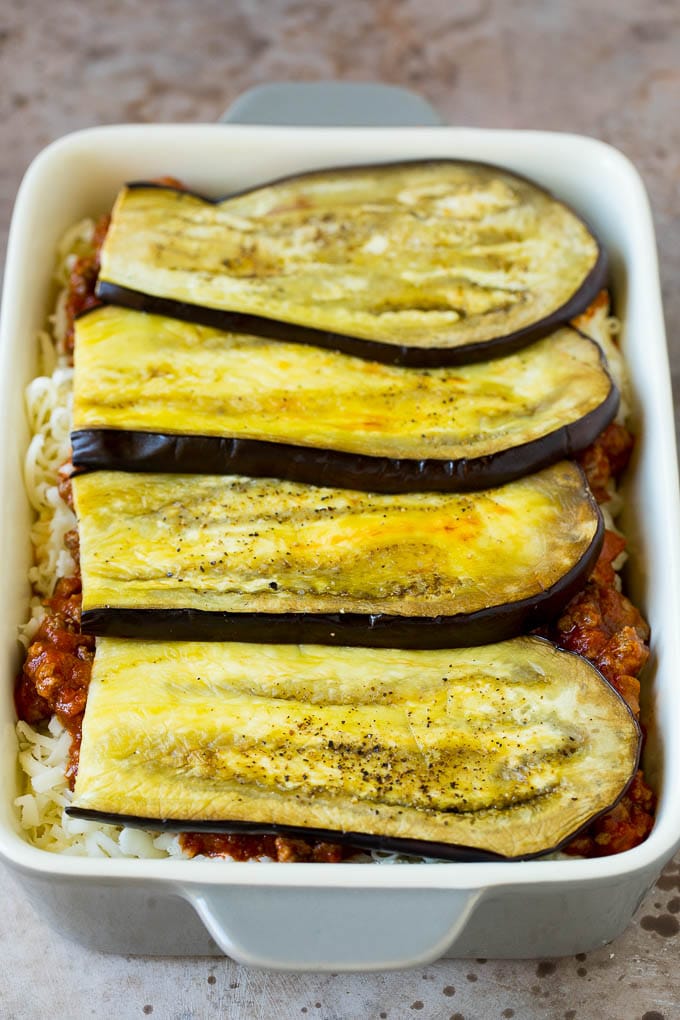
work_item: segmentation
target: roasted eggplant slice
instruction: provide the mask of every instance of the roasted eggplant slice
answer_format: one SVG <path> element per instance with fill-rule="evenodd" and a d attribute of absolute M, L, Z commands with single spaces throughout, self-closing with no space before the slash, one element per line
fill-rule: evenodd
<path fill-rule="evenodd" d="M 75 477 L 73 485 L 79 523 L 83 593 L 83 629 L 92 633 L 130 637 L 299 642 L 406 647 L 445 647 L 484 643 L 515 635 L 554 615 L 583 584 L 599 552 L 603 533 L 601 516 L 578 466 L 563 462 L 503 487 L 467 495 L 422 494 L 384 495 L 235 476 L 169 475 L 101 471 Z"/>
<path fill-rule="evenodd" d="M 453 365 L 506 353 L 543 335 L 585 309 L 605 281 L 605 258 L 596 239 L 576 213 L 535 184 L 500 167 L 452 160 L 431 160 L 317 171 L 282 180 L 215 202 L 195 194 L 150 184 L 130 185 L 119 194 L 103 249 L 98 294 L 106 301 L 225 329 L 325 347 L 387 363 L 417 366 Z"/>
<path fill-rule="evenodd" d="M 614 417 L 619 400 L 596 343 L 565 327 L 517 353 L 481 364 L 426 370 L 398 368 L 312 347 L 217 331 L 211 328 L 113 307 L 100 307 L 80 318 L 77 324 L 73 451 L 75 467 L 242 474 L 390 492 L 422 490 L 463 491 L 501 484 L 556 461 L 589 445 Z"/>
<path fill-rule="evenodd" d="M 304 836 L 310 829 L 359 845 L 453 857 L 468 854 L 528 857 L 553 850 L 619 798 L 636 771 L 641 734 L 627 705 L 590 663 L 541 639 L 527 637 L 486 647 L 424 652 L 307 646 L 99 641 L 88 698 L 73 813 L 172 829 L 288 831 Z"/>

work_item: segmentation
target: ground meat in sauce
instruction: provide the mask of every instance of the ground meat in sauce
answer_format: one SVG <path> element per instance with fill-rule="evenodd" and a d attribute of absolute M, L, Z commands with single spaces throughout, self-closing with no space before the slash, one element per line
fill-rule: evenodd
<path fill-rule="evenodd" d="M 187 186 L 179 179 L 169 175 L 153 178 L 153 183 L 163 187 L 172 188 L 176 190 L 183 191 L 187 191 Z"/>
<path fill-rule="evenodd" d="M 71 480 L 73 471 L 72 461 L 70 459 L 59 468 L 57 476 L 57 486 L 58 492 L 61 498 L 68 507 L 73 510 L 74 506 L 72 484 Z"/>
<path fill-rule="evenodd" d="M 201 854 L 209 857 L 228 856 L 238 861 L 242 861 L 265 857 L 280 862 L 315 862 L 336 863 L 355 855 L 355 849 L 328 842 L 312 842 L 271 835 L 227 834 L 217 833 L 182 833 L 179 841 L 184 852 L 191 857 Z"/>
<path fill-rule="evenodd" d="M 576 458 L 584 471 L 593 494 L 598 502 L 605 502 L 610 498 L 609 483 L 619 477 L 628 465 L 634 445 L 633 435 L 623 426 L 615 422 L 609 425 L 591 445 Z"/>
<path fill-rule="evenodd" d="M 77 528 L 74 528 L 64 534 L 64 543 L 74 562 L 76 571 L 80 574 L 80 557 L 79 534 Z"/>
<path fill-rule="evenodd" d="M 96 220 L 92 242 L 93 250 L 90 254 L 76 258 L 69 272 L 65 309 L 66 317 L 66 326 L 64 344 L 64 353 L 72 355 L 74 346 L 75 320 L 79 314 L 100 304 L 95 294 L 95 289 L 100 267 L 100 253 L 110 222 L 110 215 L 105 215 Z"/>
<path fill-rule="evenodd" d="M 615 807 L 589 826 L 585 832 L 570 842 L 563 850 L 568 854 L 591 858 L 620 853 L 642 843 L 650 834 L 654 821 L 655 795 L 645 782 L 642 771 L 638 771 L 626 793 Z"/>
<path fill-rule="evenodd" d="M 625 539 L 607 530 L 602 551 L 595 568 L 585 588 L 572 599 L 548 635 L 562 647 L 579 653 L 590 660 L 619 692 L 638 718 L 640 685 L 637 678 L 649 656 L 647 643 L 649 628 L 639 612 L 615 586 L 616 574 L 611 564 L 625 547 Z M 655 798 L 640 770 L 626 793 L 615 807 L 589 826 L 584 833 L 573 840 L 564 848 L 567 854 L 589 857 L 618 853 L 638 845 L 649 835 L 654 821 Z"/>
<path fill-rule="evenodd" d="M 80 633 L 81 584 L 78 576 L 58 580 L 53 596 L 46 601 L 47 614 L 27 652 L 22 673 L 17 682 L 15 696 L 18 717 L 34 725 L 56 714 L 72 737 L 66 776 L 72 789 L 77 771 L 83 715 L 94 655 L 94 639 Z M 579 652 L 593 662 L 619 691 L 638 716 L 639 673 L 647 659 L 648 628 L 637 609 L 615 588 L 616 576 L 612 563 L 625 547 L 625 539 L 608 530 L 600 557 L 585 588 L 569 604 L 558 621 L 544 632 L 563 647 Z M 356 849 L 325 842 L 313 842 L 276 836 L 238 834 L 182 833 L 179 840 L 187 855 L 228 856 L 240 861 L 263 857 L 282 862 L 320 861 L 339 862 L 357 854 Z M 655 799 L 640 770 L 621 801 L 566 847 L 567 853 L 590 857 L 622 852 L 645 840 L 653 825 Z M 613 422 L 579 458 L 595 498 L 604 503 L 610 498 L 609 485 L 628 466 L 634 439 L 626 428 Z M 65 353 L 73 354 L 75 316 L 99 303 L 94 292 L 100 265 L 100 252 L 111 218 L 103 215 L 95 225 L 92 254 L 76 260 L 70 271 L 67 292 Z M 72 466 L 69 462 L 59 469 L 58 490 L 65 503 L 73 509 L 71 478 Z M 79 570 L 78 532 L 74 528 L 64 540 Z M 158 184 L 183 189 L 182 183 L 171 177 L 159 178 Z"/>
<path fill-rule="evenodd" d="M 82 720 L 90 680 L 95 648 L 94 637 L 80 633 L 81 589 L 80 577 L 59 579 L 51 597 L 45 601 L 47 613 L 27 651 L 23 669 L 15 688 L 15 701 L 18 717 L 32 725 L 48 719 L 54 713 L 72 737 L 66 776 L 72 789 L 77 772 L 81 735 Z"/>
<path fill-rule="evenodd" d="M 648 646 L 649 628 L 639 612 L 625 596 L 614 587 L 615 573 L 610 563 L 621 552 L 623 538 L 607 531 L 602 552 L 591 577 L 583 590 L 573 598 L 548 634 L 559 646 L 583 655 L 595 665 L 627 701 L 635 715 L 639 717 L 639 682 L 637 678 L 649 656 Z"/>

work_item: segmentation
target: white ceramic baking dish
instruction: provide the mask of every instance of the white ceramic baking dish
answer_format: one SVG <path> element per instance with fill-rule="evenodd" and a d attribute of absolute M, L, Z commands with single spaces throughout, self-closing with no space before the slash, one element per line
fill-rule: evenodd
<path fill-rule="evenodd" d="M 672 408 L 653 230 L 646 198 L 638 173 L 618 151 L 588 138 L 547 133 L 443 128 L 349 129 L 142 125 L 94 129 L 68 136 L 46 149 L 29 168 L 17 200 L 9 244 L 2 323 L 0 384 L 6 439 L 0 451 L 3 586 L 0 591 L 0 646 L 2 650 L 0 852 L 43 915 L 64 934 L 96 948 L 125 953 L 200 954 L 223 952 L 244 963 L 290 969 L 378 969 L 421 964 L 440 956 L 526 957 L 570 954 L 600 945 L 620 933 L 680 840 L 680 801 L 675 794 L 680 763 L 679 606 L 679 503 Z M 646 675 L 645 717 L 649 727 L 646 766 L 660 796 L 657 822 L 648 842 L 625 854 L 596 860 L 398 865 L 394 866 L 114 860 L 61 857 L 32 848 L 21 838 L 12 805 L 16 784 L 11 685 L 19 660 L 15 632 L 26 613 L 29 509 L 22 485 L 21 464 L 27 438 L 21 391 L 35 371 L 35 335 L 50 305 L 50 282 L 56 240 L 73 220 L 108 209 L 122 181 L 170 174 L 214 195 L 298 170 L 333 165 L 432 156 L 460 157 L 499 163 L 532 177 L 570 202 L 591 222 L 609 250 L 617 311 L 624 323 L 623 342 L 635 390 L 635 425 L 640 437 L 634 467 L 625 486 L 625 523 L 631 550 L 628 584 L 652 624 L 652 659 Z"/>

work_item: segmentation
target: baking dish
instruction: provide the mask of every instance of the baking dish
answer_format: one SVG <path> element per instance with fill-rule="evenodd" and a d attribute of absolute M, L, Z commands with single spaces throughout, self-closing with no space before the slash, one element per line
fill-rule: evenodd
<path fill-rule="evenodd" d="M 97 128 L 69 136 L 47 148 L 30 167 L 18 196 L 9 243 L 0 344 L 2 401 L 12 444 L 3 447 L 0 464 L 4 578 L 1 621 L 3 668 L 0 827 L 0 852 L 42 914 L 64 934 L 101 950 L 130 953 L 191 954 L 226 953 L 242 963 L 285 969 L 381 969 L 418 965 L 441 956 L 525 957 L 570 954 L 602 944 L 620 933 L 680 840 L 680 806 L 671 795 L 679 763 L 680 692 L 674 679 L 678 653 L 679 504 L 672 408 L 652 225 L 644 190 L 636 171 L 620 153 L 595 140 L 551 133 L 450 128 L 309 128 L 230 125 L 139 126 Z M 28 607 L 29 507 L 23 491 L 21 465 L 27 439 L 21 392 L 36 370 L 34 337 L 50 306 L 50 278 L 57 239 L 73 221 L 108 209 L 122 181 L 171 174 L 213 195 L 307 168 L 427 156 L 452 156 L 499 163 L 532 177 L 567 200 L 591 223 L 610 252 L 616 309 L 624 323 L 623 343 L 635 391 L 634 427 L 640 436 L 635 461 L 623 490 L 626 506 L 623 520 L 631 554 L 627 584 L 652 624 L 652 648 L 643 713 L 649 725 L 646 768 L 660 796 L 656 828 L 646 843 L 621 855 L 593 860 L 393 865 L 247 864 L 216 861 L 83 859 L 49 854 L 28 846 L 20 836 L 12 804 L 16 786 L 11 685 L 19 660 L 15 635 Z"/>

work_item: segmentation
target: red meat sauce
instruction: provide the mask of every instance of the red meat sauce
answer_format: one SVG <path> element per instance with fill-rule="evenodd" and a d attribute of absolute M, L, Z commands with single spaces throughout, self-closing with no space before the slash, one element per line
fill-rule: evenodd
<path fill-rule="evenodd" d="M 583 468 L 594 496 L 598 502 L 605 503 L 610 497 L 608 486 L 610 482 L 617 479 L 625 469 L 630 459 L 634 443 L 633 435 L 623 426 L 613 421 L 591 445 L 576 458 Z"/>
<path fill-rule="evenodd" d="M 357 851 L 351 847 L 342 846 L 334 843 L 321 841 L 312 842 L 271 835 L 258 835 L 211 833 L 184 833 L 179 837 L 182 848 L 191 858 L 199 854 L 211 857 L 228 856 L 238 861 L 243 861 L 265 857 L 281 862 L 314 862 L 337 863 L 355 855 Z"/>
<path fill-rule="evenodd" d="M 94 655 L 94 638 L 80 633 L 81 583 L 79 575 L 58 580 L 53 595 L 45 601 L 47 613 L 31 643 L 14 693 L 18 718 L 35 725 L 56 715 L 72 737 L 66 776 L 72 789 L 77 772 L 82 722 Z M 607 530 L 602 552 L 586 586 L 568 605 L 560 618 L 543 632 L 561 646 L 579 653 L 595 664 L 639 716 L 639 674 L 648 657 L 648 627 L 636 608 L 615 587 L 616 573 L 611 564 L 625 548 L 625 539 Z M 187 855 L 228 856 L 240 861 L 265 857 L 284 862 L 303 861 L 338 862 L 355 855 L 355 849 L 323 841 L 307 841 L 270 835 L 182 833 L 179 840 Z M 566 847 L 566 852 L 587 857 L 623 852 L 642 842 L 652 829 L 655 799 L 640 770 L 619 803 Z M 608 485 L 626 469 L 634 439 L 624 427 L 613 422 L 578 459 L 596 498 L 604 502 L 609 498 Z M 111 218 L 103 215 L 95 225 L 92 254 L 77 259 L 69 274 L 66 307 L 67 320 L 66 353 L 73 354 L 75 316 L 99 304 L 95 291 L 100 264 L 100 252 Z M 58 489 L 63 501 L 72 507 L 71 466 L 68 462 L 59 470 Z M 78 536 L 74 530 L 65 539 L 78 568 Z M 182 189 L 181 182 L 169 177 L 158 179 L 158 183 Z"/>
<path fill-rule="evenodd" d="M 616 574 L 611 564 L 625 548 L 625 538 L 607 530 L 602 552 L 591 576 L 584 589 L 573 598 L 548 634 L 561 647 L 580 653 L 597 667 L 627 702 L 634 715 L 639 719 L 639 675 L 649 656 L 648 640 L 649 628 L 639 612 L 614 585 Z M 643 771 L 639 770 L 625 794 L 614 808 L 598 819 L 564 848 L 565 853 L 589 858 L 618 853 L 636 846 L 647 838 L 653 826 L 656 796 L 644 781 Z"/>
<path fill-rule="evenodd" d="M 79 576 L 59 579 L 51 597 L 44 602 L 47 612 L 27 652 L 22 672 L 15 687 L 15 701 L 18 717 L 32 725 L 48 720 L 54 713 L 72 737 L 66 776 L 72 789 L 77 773 L 83 713 L 85 708 L 95 650 L 94 637 L 80 633 L 81 585 Z"/>
<path fill-rule="evenodd" d="M 75 320 L 78 315 L 101 304 L 94 292 L 100 268 L 100 253 L 110 222 L 110 215 L 104 215 L 96 221 L 92 243 L 92 252 L 76 259 L 69 272 L 65 310 L 66 314 L 66 329 L 64 343 L 64 352 L 72 357 L 74 346 Z"/>

